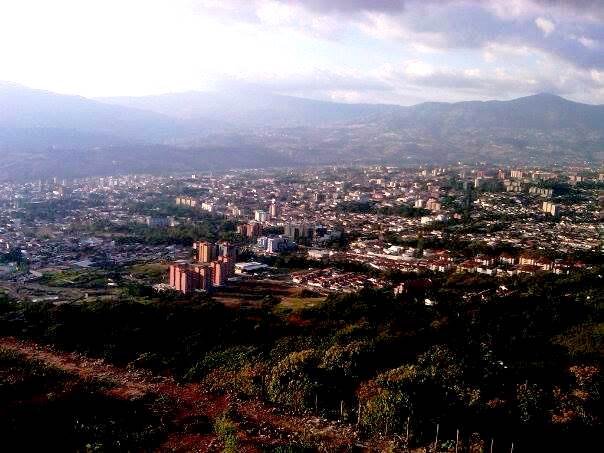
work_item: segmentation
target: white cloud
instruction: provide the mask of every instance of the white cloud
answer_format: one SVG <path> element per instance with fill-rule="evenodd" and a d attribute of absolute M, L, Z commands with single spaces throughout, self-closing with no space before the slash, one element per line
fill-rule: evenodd
<path fill-rule="evenodd" d="M 554 31 L 556 27 L 555 24 L 551 21 L 542 17 L 539 17 L 534 20 L 536 26 L 543 32 L 544 36 L 548 36 Z"/>
<path fill-rule="evenodd" d="M 433 66 L 425 62 L 418 60 L 413 60 L 406 63 L 404 67 L 404 73 L 412 77 L 423 77 L 431 75 L 435 72 Z"/>
<path fill-rule="evenodd" d="M 598 42 L 592 39 L 583 36 L 577 38 L 577 41 L 580 43 L 585 47 L 589 48 L 590 49 L 594 49 L 598 46 Z"/>

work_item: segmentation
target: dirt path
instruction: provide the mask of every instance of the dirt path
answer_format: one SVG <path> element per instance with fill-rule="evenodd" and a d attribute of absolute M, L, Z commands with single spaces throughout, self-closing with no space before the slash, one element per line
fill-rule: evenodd
<path fill-rule="evenodd" d="M 146 371 L 127 369 L 108 364 L 100 359 L 92 359 L 78 353 L 59 351 L 50 347 L 10 337 L 0 337 L 0 348 L 17 352 L 30 360 L 42 361 L 80 379 L 105 383 L 107 387 L 106 393 L 114 398 L 133 399 L 151 394 L 168 399 L 173 407 L 173 417 L 165 422 L 170 434 L 159 450 L 174 452 L 209 452 L 222 450 L 220 440 L 211 432 L 200 433 L 194 426 L 201 420 L 211 423 L 228 408 L 235 416 L 238 432 L 238 452 L 257 452 L 262 447 L 285 445 L 298 441 L 310 442 L 321 451 L 349 451 L 358 441 L 357 433 L 349 425 L 342 425 L 317 417 L 282 414 L 272 407 L 260 401 L 241 400 L 228 395 L 217 395 L 207 391 L 201 384 L 179 384 L 170 378 L 155 376 Z"/>

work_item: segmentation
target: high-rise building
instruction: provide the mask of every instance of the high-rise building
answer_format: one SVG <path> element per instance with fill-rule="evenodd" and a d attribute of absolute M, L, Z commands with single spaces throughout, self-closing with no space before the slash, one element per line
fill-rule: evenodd
<path fill-rule="evenodd" d="M 214 260 L 217 256 L 217 246 L 211 242 L 205 241 L 201 241 L 197 243 L 198 259 L 199 263 L 208 263 Z"/>
<path fill-rule="evenodd" d="M 262 224 L 258 222 L 251 222 L 246 225 L 245 226 L 245 235 L 250 239 L 252 239 L 261 235 L 262 233 Z"/>
<path fill-rule="evenodd" d="M 211 269 L 210 265 L 198 265 L 194 266 L 194 270 L 199 274 L 199 283 L 200 289 L 203 289 L 207 291 L 212 288 L 212 278 Z"/>
<path fill-rule="evenodd" d="M 226 278 L 230 277 L 234 275 L 235 265 L 236 260 L 233 257 L 229 256 L 220 256 L 217 261 L 223 264 L 224 273 Z"/>
<path fill-rule="evenodd" d="M 234 262 L 237 258 L 238 252 L 238 247 L 235 245 L 225 241 L 218 243 L 218 255 L 231 258 Z"/>
<path fill-rule="evenodd" d="M 172 264 L 169 269 L 170 277 L 170 285 L 176 290 L 184 294 L 189 294 L 197 289 L 201 289 L 200 278 L 200 274 L 185 264 Z"/>
<path fill-rule="evenodd" d="M 222 286 L 226 282 L 227 274 L 227 263 L 221 260 L 222 261 L 215 261 L 211 263 L 211 267 L 212 279 L 213 286 Z"/>
<path fill-rule="evenodd" d="M 306 239 L 311 239 L 314 234 L 314 227 L 310 225 L 304 223 L 300 224 L 291 223 L 287 223 L 284 227 L 284 235 L 288 237 L 293 240 Z"/>
<path fill-rule="evenodd" d="M 271 218 L 274 219 L 278 218 L 280 214 L 279 210 L 279 206 L 273 201 L 270 206 L 269 209 L 269 213 Z"/>
<path fill-rule="evenodd" d="M 268 220 L 268 216 L 266 211 L 262 210 L 256 210 L 254 214 L 254 219 L 259 222 L 265 222 Z"/>
<path fill-rule="evenodd" d="M 542 211 L 555 217 L 559 215 L 560 211 L 559 205 L 553 204 L 555 203 L 545 201 L 542 205 Z"/>
<path fill-rule="evenodd" d="M 201 289 L 208 291 L 212 288 L 212 275 L 210 265 L 171 264 L 169 268 L 169 283 L 172 288 L 184 294 L 188 294 Z"/>

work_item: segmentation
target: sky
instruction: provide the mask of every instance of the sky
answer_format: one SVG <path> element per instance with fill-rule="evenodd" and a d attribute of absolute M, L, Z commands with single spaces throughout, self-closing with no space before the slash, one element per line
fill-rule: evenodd
<path fill-rule="evenodd" d="M 55 92 L 93 97 L 155 94 L 196 90 L 226 89 L 241 84 L 290 95 L 343 102 L 389 103 L 407 105 L 425 101 L 508 99 L 546 91 L 585 103 L 604 104 L 604 0 L 51 0 L 0 0 L 0 80 Z"/>

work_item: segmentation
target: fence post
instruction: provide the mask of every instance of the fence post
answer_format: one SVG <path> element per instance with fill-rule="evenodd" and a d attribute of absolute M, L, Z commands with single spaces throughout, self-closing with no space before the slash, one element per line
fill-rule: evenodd
<path fill-rule="evenodd" d="M 406 433 L 405 448 L 407 452 L 409 449 L 409 443 L 410 425 L 410 415 L 408 415 L 406 427 Z"/>

